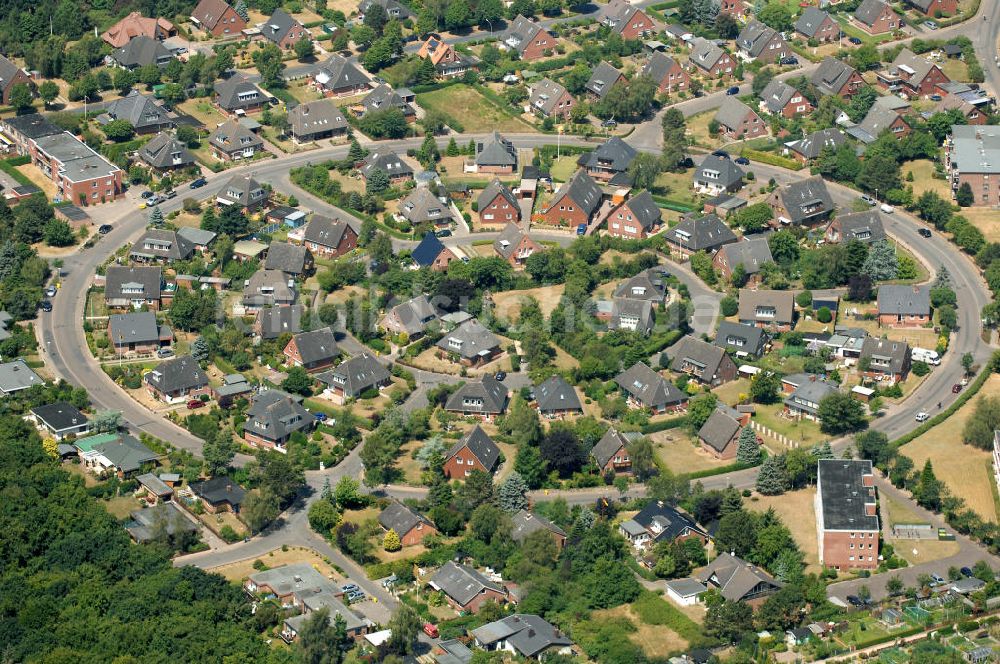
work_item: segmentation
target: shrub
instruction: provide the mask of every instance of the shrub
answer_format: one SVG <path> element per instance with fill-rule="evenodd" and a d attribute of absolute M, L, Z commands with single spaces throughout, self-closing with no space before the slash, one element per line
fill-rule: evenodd
<path fill-rule="evenodd" d="M 817 320 L 822 323 L 826 324 L 832 322 L 832 314 L 829 308 L 825 307 L 821 307 L 817 312 Z"/>

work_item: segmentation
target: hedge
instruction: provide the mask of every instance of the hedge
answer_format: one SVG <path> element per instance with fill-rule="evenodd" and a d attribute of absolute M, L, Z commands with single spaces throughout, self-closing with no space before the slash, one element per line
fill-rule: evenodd
<path fill-rule="evenodd" d="M 986 368 L 976 378 L 961 394 L 958 399 L 947 408 L 911 431 L 891 442 L 893 446 L 900 447 L 908 443 L 939 424 L 952 415 L 962 406 L 977 394 L 992 373 Z"/>
<path fill-rule="evenodd" d="M 657 195 L 652 195 L 653 200 L 659 207 L 683 213 L 694 211 L 694 207 L 688 204 L 672 200 L 666 197 Z"/>
<path fill-rule="evenodd" d="M 739 463 L 735 463 L 726 466 L 689 473 L 684 475 L 687 479 L 692 480 L 749 469 L 755 467 L 754 465 Z"/>
<path fill-rule="evenodd" d="M 650 423 L 640 428 L 640 432 L 647 435 L 649 434 L 681 427 L 687 424 L 687 415 L 676 418 L 653 423 Z"/>
<path fill-rule="evenodd" d="M 761 163 L 784 168 L 796 171 L 802 169 L 804 165 L 795 160 L 767 152 L 746 148 L 741 151 L 741 155 L 750 159 Z"/>
<path fill-rule="evenodd" d="M 16 169 L 16 166 L 24 165 L 31 162 L 25 157 L 19 157 L 15 159 L 0 160 L 0 169 L 11 177 L 21 185 L 33 185 L 32 181 L 25 175 Z M 23 159 L 27 161 L 20 161 Z"/>

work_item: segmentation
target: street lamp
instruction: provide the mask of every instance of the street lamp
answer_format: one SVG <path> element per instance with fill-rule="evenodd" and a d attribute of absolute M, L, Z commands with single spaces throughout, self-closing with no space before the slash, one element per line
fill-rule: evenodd
<path fill-rule="evenodd" d="M 493 31 L 492 27 L 492 23 L 490 19 L 484 17 L 484 20 L 488 23 L 491 39 L 492 37 Z"/>

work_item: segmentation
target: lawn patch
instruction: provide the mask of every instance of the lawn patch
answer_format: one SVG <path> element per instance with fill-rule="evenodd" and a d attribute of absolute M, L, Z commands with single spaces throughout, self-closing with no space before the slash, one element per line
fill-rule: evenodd
<path fill-rule="evenodd" d="M 417 95 L 417 103 L 426 110 L 436 110 L 453 119 L 468 133 L 495 131 L 527 131 L 533 129 L 530 125 L 515 117 L 489 100 L 477 90 L 465 84 L 459 84 Z"/>

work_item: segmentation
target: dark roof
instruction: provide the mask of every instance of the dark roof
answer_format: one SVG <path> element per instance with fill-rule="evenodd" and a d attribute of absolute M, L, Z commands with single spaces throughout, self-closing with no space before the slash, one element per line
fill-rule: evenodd
<path fill-rule="evenodd" d="M 338 218 L 334 219 L 315 213 L 303 232 L 303 242 L 312 243 L 335 250 L 340 244 L 349 227 L 347 222 Z"/>
<path fill-rule="evenodd" d="M 449 560 L 432 576 L 429 582 L 431 586 L 442 591 L 460 605 L 465 606 L 473 599 L 484 590 L 489 589 L 499 592 L 503 591 L 501 586 L 493 582 L 473 568 Z"/>
<path fill-rule="evenodd" d="M 651 332 L 655 324 L 655 315 L 653 304 L 650 300 L 616 297 L 612 299 L 611 315 L 608 325 L 609 329 L 626 329 L 646 334 Z"/>
<path fill-rule="evenodd" d="M 301 245 L 293 245 L 286 242 L 272 242 L 269 246 L 264 268 L 271 270 L 279 270 L 286 273 L 296 275 L 301 274 L 305 268 L 307 253 L 306 247 Z"/>
<path fill-rule="evenodd" d="M 317 83 L 326 89 L 335 90 L 362 87 L 368 85 L 369 79 L 350 61 L 338 54 L 333 54 L 313 71 L 313 76 Z"/>
<path fill-rule="evenodd" d="M 887 285 L 879 286 L 877 298 L 879 314 L 901 315 L 929 315 L 931 307 L 929 287 L 923 286 L 899 285 Z"/>
<path fill-rule="evenodd" d="M 62 129 L 40 114 L 34 113 L 25 115 L 9 117 L 3 119 L 3 123 L 11 128 L 18 133 L 30 139 L 35 139 L 43 137 L 63 133 Z"/>
<path fill-rule="evenodd" d="M 407 176 L 413 177 L 413 170 L 406 161 L 402 159 L 394 152 L 388 152 L 374 152 L 366 158 L 360 170 L 365 177 L 369 177 L 374 170 L 379 169 L 383 171 L 391 178 Z"/>
<path fill-rule="evenodd" d="M 493 248 L 499 255 L 505 259 L 509 259 L 517 249 L 524 237 L 528 236 L 527 232 L 523 231 L 517 223 L 509 222 L 495 240 L 493 244 Z"/>
<path fill-rule="evenodd" d="M 654 371 L 643 362 L 638 362 L 615 377 L 615 382 L 624 390 L 647 407 L 660 408 L 670 405 L 684 403 L 689 397 L 661 375 Z"/>
<path fill-rule="evenodd" d="M 223 109 L 232 110 L 259 105 L 266 96 L 259 87 L 242 74 L 236 74 L 227 79 L 221 80 L 215 83 L 214 90 L 218 97 L 218 103 Z"/>
<path fill-rule="evenodd" d="M 711 251 L 726 244 L 736 242 L 738 237 L 716 214 L 710 214 L 699 218 L 692 218 L 686 219 L 664 233 L 666 240 L 689 251 Z"/>
<path fill-rule="evenodd" d="M 426 295 L 420 295 L 405 302 L 395 305 L 386 315 L 392 314 L 407 333 L 411 335 L 423 332 L 427 324 L 439 317 L 436 310 L 430 303 Z"/>
<path fill-rule="evenodd" d="M 31 409 L 33 415 L 50 429 L 57 432 L 66 429 L 80 426 L 88 422 L 87 417 L 76 407 L 69 403 L 62 401 L 38 406 Z"/>
<path fill-rule="evenodd" d="M 282 271 L 262 269 L 257 270 L 246 282 L 243 291 L 242 303 L 246 306 L 268 306 L 288 304 L 293 304 L 297 297 L 297 293 L 294 287 L 294 281 L 290 280 Z"/>
<path fill-rule="evenodd" d="M 888 6 L 880 0 L 863 0 L 854 13 L 854 17 L 861 22 L 870 26 L 878 19 L 884 9 Z"/>
<path fill-rule="evenodd" d="M 790 377 L 799 382 L 794 391 L 782 402 L 792 410 L 803 411 L 814 414 L 818 414 L 819 406 L 824 399 L 839 391 L 838 386 L 810 375 L 804 379 L 797 376 Z M 782 382 L 789 382 L 787 376 Z"/>
<path fill-rule="evenodd" d="M 860 358 L 871 360 L 870 370 L 888 374 L 898 374 L 902 373 L 910 356 L 910 346 L 905 342 L 880 338 L 866 337 L 863 342 Z"/>
<path fill-rule="evenodd" d="M 876 514 L 868 515 L 866 505 L 874 507 L 876 500 L 874 485 L 865 486 L 864 481 L 865 476 L 874 479 L 871 460 L 827 459 L 818 460 L 817 480 L 821 506 L 819 513 L 822 522 L 817 525 L 820 530 L 853 530 L 875 531 L 879 530 L 879 520 Z"/>
<path fill-rule="evenodd" d="M 149 228 L 132 245 L 129 256 L 149 259 L 186 260 L 194 253 L 194 246 L 187 240 L 174 231 L 163 229 Z"/>
<path fill-rule="evenodd" d="M 510 22 L 507 32 L 503 35 L 502 40 L 504 43 L 513 48 L 519 53 L 523 53 L 536 34 L 544 28 L 537 23 L 519 14 L 515 19 Z"/>
<path fill-rule="evenodd" d="M 114 314 L 110 316 L 109 321 L 111 341 L 118 344 L 131 343 L 150 343 L 160 341 L 160 332 L 155 313 L 147 311 L 124 314 Z"/>
<path fill-rule="evenodd" d="M 811 77 L 811 81 L 822 94 L 829 95 L 838 95 L 842 88 L 856 71 L 851 66 L 839 59 L 828 55 L 820 64 Z"/>
<path fill-rule="evenodd" d="M 301 404 L 301 400 L 279 390 L 266 390 L 255 395 L 252 399 L 243 428 L 246 431 L 272 441 L 286 440 L 293 432 L 309 428 L 314 420 L 310 413 Z"/>
<path fill-rule="evenodd" d="M 227 10 L 231 7 L 225 0 L 201 0 L 191 14 L 192 17 L 197 19 L 203 26 L 209 30 L 214 29 Z M 244 27 L 241 24 L 240 29 Z M 241 23 L 243 18 L 240 18 Z"/>
<path fill-rule="evenodd" d="M 658 84 L 667 76 L 677 63 L 673 58 L 661 52 L 658 51 L 653 53 L 645 64 L 640 72 L 640 76 L 647 76 L 651 78 Z"/>
<path fill-rule="evenodd" d="M 857 240 L 868 243 L 884 240 L 886 236 L 881 218 L 881 213 L 876 209 L 850 214 L 841 215 L 831 221 L 831 225 L 836 224 L 840 229 L 841 242 L 846 242 L 852 240 Z"/>
<path fill-rule="evenodd" d="M 485 209 L 498 195 L 502 195 L 511 207 L 519 211 L 519 205 L 518 200 L 510 189 L 497 178 L 494 179 L 481 193 L 477 199 L 477 206 L 480 211 Z"/>
<path fill-rule="evenodd" d="M 698 431 L 698 437 L 706 444 L 720 453 L 724 452 L 741 428 L 740 422 L 729 408 L 717 408 L 709 417 Z"/>
<path fill-rule="evenodd" d="M 492 469 L 498 461 L 500 456 L 500 450 L 491 438 L 478 425 L 464 437 L 453 445 L 445 457 L 446 460 L 452 458 L 465 447 L 488 469 Z"/>
<path fill-rule="evenodd" d="M 672 371 L 684 372 L 688 366 L 698 367 L 697 377 L 704 382 L 712 382 L 715 378 L 722 362 L 728 358 L 724 349 L 690 335 L 686 335 L 673 347 L 667 352 L 672 359 L 671 366 Z"/>
<path fill-rule="evenodd" d="M 186 166 L 194 163 L 194 156 L 184 143 L 180 142 L 172 134 L 161 132 L 142 147 L 139 155 L 146 163 L 155 168 L 166 168 L 176 166 Z"/>
<path fill-rule="evenodd" d="M 632 212 L 632 220 L 639 224 L 642 229 L 648 231 L 658 225 L 662 222 L 662 216 L 661 211 L 647 189 L 628 199 L 622 204 Z"/>
<path fill-rule="evenodd" d="M 785 143 L 786 147 L 793 151 L 802 155 L 807 159 L 816 159 L 824 148 L 830 148 L 835 150 L 846 142 L 846 136 L 841 130 L 833 128 L 829 128 L 814 132 L 802 139 Z"/>
<path fill-rule="evenodd" d="M 106 269 L 105 282 L 105 297 L 107 301 L 140 299 L 149 300 L 158 300 L 161 292 L 161 268 L 157 266 L 111 266 Z M 123 294 L 123 288 L 129 292 Z"/>
<path fill-rule="evenodd" d="M 695 182 L 709 182 L 727 189 L 736 184 L 741 183 L 744 176 L 743 170 L 730 159 L 715 154 L 711 154 L 705 157 L 694 173 L 693 178 Z"/>
<path fill-rule="evenodd" d="M 151 450 L 139 441 L 128 434 L 117 436 L 112 441 L 96 444 L 92 448 L 100 453 L 115 467 L 124 473 L 130 473 L 140 469 L 144 464 L 152 462 L 159 458 L 159 454 Z"/>
<path fill-rule="evenodd" d="M 555 110 L 559 101 L 568 93 L 565 87 L 561 84 L 548 78 L 544 78 L 530 87 L 530 96 L 528 102 L 531 107 L 539 110 L 546 114 L 550 114 Z"/>
<path fill-rule="evenodd" d="M 589 217 L 596 211 L 602 199 L 602 190 L 585 171 L 581 170 L 574 173 L 570 180 L 563 184 L 552 198 L 548 210 L 557 205 L 564 197 L 568 197 L 583 213 Z"/>
<path fill-rule="evenodd" d="M 747 116 L 753 114 L 755 115 L 754 111 L 735 96 L 726 96 L 722 102 L 714 118 L 719 124 L 726 128 L 733 130 L 737 129 Z"/>
<path fill-rule="evenodd" d="M 582 405 L 575 389 L 561 375 L 555 374 L 536 386 L 534 391 L 539 410 L 543 413 L 548 412 L 570 410 L 582 410 Z"/>
<path fill-rule="evenodd" d="M 750 20 L 739 34 L 736 40 L 736 44 L 739 49 L 745 52 L 750 56 L 756 58 L 760 55 L 777 33 L 777 31 L 756 20 Z"/>
<path fill-rule="evenodd" d="M 773 114 L 778 114 L 786 107 L 793 97 L 800 93 L 797 89 L 778 79 L 772 79 L 761 93 L 761 97 L 768 111 Z"/>
<path fill-rule="evenodd" d="M 446 406 L 446 410 L 457 411 L 470 411 L 475 410 L 482 413 L 497 414 L 504 412 L 508 401 L 508 391 L 505 385 L 497 380 L 491 375 L 486 375 L 478 381 L 468 382 L 458 388 L 449 399 Z M 467 400 L 476 401 L 475 405 L 466 402 Z"/>
<path fill-rule="evenodd" d="M 504 641 L 516 654 L 526 658 L 534 658 L 550 648 L 572 645 L 572 641 L 557 628 L 538 616 L 529 614 L 514 614 L 474 629 L 471 633 L 477 642 L 492 650 L 498 642 Z"/>
<path fill-rule="evenodd" d="M 191 355 L 183 355 L 162 362 L 145 375 L 145 382 L 164 393 L 168 393 L 180 390 L 188 390 L 200 388 L 208 385 L 208 377 Z"/>
<path fill-rule="evenodd" d="M 602 437 L 594 446 L 589 453 L 595 460 L 598 466 L 603 469 L 619 450 L 627 447 L 630 441 L 613 427 L 608 429 Z"/>
<path fill-rule="evenodd" d="M 513 527 L 511 533 L 512 539 L 517 542 L 522 542 L 528 535 L 539 530 L 546 530 L 558 536 L 565 537 L 566 533 L 558 526 L 543 517 L 523 509 L 511 516 Z"/>
<path fill-rule="evenodd" d="M 294 335 L 293 339 L 303 363 L 307 365 L 332 359 L 338 356 L 340 352 L 335 339 L 335 335 L 332 326 L 302 333 Z"/>
<path fill-rule="evenodd" d="M 420 224 L 425 222 L 442 223 L 452 218 L 450 204 L 432 193 L 428 187 L 417 187 L 400 202 L 398 211 L 414 225 Z"/>
<path fill-rule="evenodd" d="M 767 238 L 761 238 L 749 239 L 745 238 L 741 241 L 722 246 L 719 250 L 730 269 L 734 269 L 738 265 L 742 265 L 748 275 L 756 274 L 764 263 L 773 262 Z"/>
<path fill-rule="evenodd" d="M 323 99 L 297 105 L 288 112 L 288 118 L 293 134 L 297 136 L 304 136 L 343 129 L 348 126 L 347 120 L 341 111 L 332 100 Z"/>
<path fill-rule="evenodd" d="M 235 507 L 239 506 L 245 498 L 246 494 L 244 488 L 227 476 L 219 476 L 209 480 L 193 483 L 189 486 L 196 495 L 214 505 L 227 503 Z"/>
<path fill-rule="evenodd" d="M 756 356 L 762 349 L 767 340 L 768 336 L 764 330 L 754 325 L 748 325 L 727 321 L 721 321 L 713 343 L 721 348 L 739 351 L 741 350 Z"/>
<path fill-rule="evenodd" d="M 174 57 L 173 53 L 164 46 L 161 41 L 145 35 L 140 35 L 132 38 L 128 43 L 112 52 L 111 57 L 123 67 L 131 69 L 152 64 L 162 66 Z"/>
<path fill-rule="evenodd" d="M 412 250 L 411 257 L 417 264 L 425 267 L 432 265 L 437 258 L 446 248 L 440 240 L 433 232 L 428 231 L 416 248 Z"/>
<path fill-rule="evenodd" d="M 830 16 L 827 12 L 814 7 L 806 7 L 795 22 L 794 26 L 795 30 L 809 38 L 814 37 L 822 25 Z"/>
<path fill-rule="evenodd" d="M 666 299 L 667 289 L 662 268 L 654 267 L 643 271 L 619 284 L 612 293 L 614 297 L 649 300 L 655 302 L 662 302 Z"/>
<path fill-rule="evenodd" d="M 714 42 L 697 36 L 691 43 L 691 51 L 689 57 L 689 62 L 707 71 L 711 70 L 725 54 L 724 50 Z"/>
<path fill-rule="evenodd" d="M 257 320 L 259 324 L 260 334 L 263 339 L 273 339 L 285 333 L 297 334 L 301 329 L 301 321 L 305 306 L 299 304 L 288 306 L 272 306 L 261 309 L 257 314 Z"/>
<path fill-rule="evenodd" d="M 622 77 L 622 73 L 605 61 L 601 61 L 594 69 L 590 78 L 585 85 L 585 89 L 600 98 L 604 97 L 618 80 Z"/>
<path fill-rule="evenodd" d="M 263 140 L 256 134 L 234 120 L 230 120 L 217 127 L 210 135 L 208 141 L 227 153 L 251 147 L 258 148 L 263 146 Z M 250 176 L 236 176 L 236 178 L 245 178 Z"/>
<path fill-rule="evenodd" d="M 421 523 L 429 525 L 430 523 L 426 518 L 408 507 L 396 501 L 392 501 L 386 508 L 382 510 L 378 517 L 379 524 L 387 531 L 392 530 L 396 532 L 400 537 L 404 536 Z"/>
<path fill-rule="evenodd" d="M 359 354 L 343 362 L 334 369 L 317 375 L 318 379 L 327 384 L 333 384 L 343 387 L 346 394 L 351 395 L 358 394 L 372 387 L 385 383 L 391 379 L 391 375 L 388 369 L 384 366 L 373 356 L 364 351 Z"/>
<path fill-rule="evenodd" d="M 742 321 L 761 321 L 777 323 L 791 323 L 794 316 L 794 294 L 790 291 L 740 289 L 739 294 L 739 305 L 738 318 Z M 774 312 L 772 316 L 758 316 L 758 308 L 763 308 Z"/>
<path fill-rule="evenodd" d="M 815 219 L 830 214 L 835 206 L 824 179 L 818 175 L 806 179 L 790 182 L 777 190 L 776 195 L 787 213 L 789 222 L 795 224 L 809 223 Z"/>
<path fill-rule="evenodd" d="M 250 175 L 237 175 L 230 179 L 224 187 L 218 192 L 217 199 L 224 199 L 243 207 L 248 207 L 268 198 L 268 190 Z"/>
<path fill-rule="evenodd" d="M 390 17 L 394 18 L 403 19 L 412 15 L 407 6 L 395 0 L 363 0 L 359 5 L 359 10 L 363 15 L 373 5 L 378 5 L 383 7 L 387 12 Z"/>
<path fill-rule="evenodd" d="M 411 105 L 403 100 L 402 97 L 387 84 L 380 84 L 363 99 L 361 103 L 365 110 L 364 113 L 380 110 L 395 108 L 401 111 L 404 115 L 409 116 L 414 115 L 415 111 Z"/>
<path fill-rule="evenodd" d="M 23 72 L 23 70 L 10 60 L 4 56 L 0 54 L 0 89 L 7 90 L 15 80 L 19 71 Z"/>
<path fill-rule="evenodd" d="M 707 537 L 707 533 L 692 518 L 666 503 L 662 501 L 652 500 L 638 513 L 632 519 L 652 535 L 654 540 L 671 541 L 689 532 L 693 532 Z"/>
<path fill-rule="evenodd" d="M 600 167 L 621 173 L 626 172 L 637 153 L 635 149 L 618 137 L 612 137 L 589 153 L 584 153 L 579 162 L 582 167 Z"/>
<path fill-rule="evenodd" d="M 495 131 L 484 140 L 476 143 L 476 164 L 480 166 L 517 166 L 517 150 L 511 142 Z"/>
<path fill-rule="evenodd" d="M 725 599 L 731 601 L 739 601 L 745 598 L 761 585 L 773 591 L 780 589 L 784 584 L 770 576 L 766 571 L 739 558 L 727 552 L 722 552 L 709 565 L 694 575 L 698 580 L 718 588 Z"/>
<path fill-rule="evenodd" d="M 261 34 L 267 39 L 275 43 L 280 43 L 281 41 L 294 26 L 299 25 L 299 22 L 291 16 L 283 9 L 279 7 L 275 9 L 271 16 L 261 27 Z"/>

